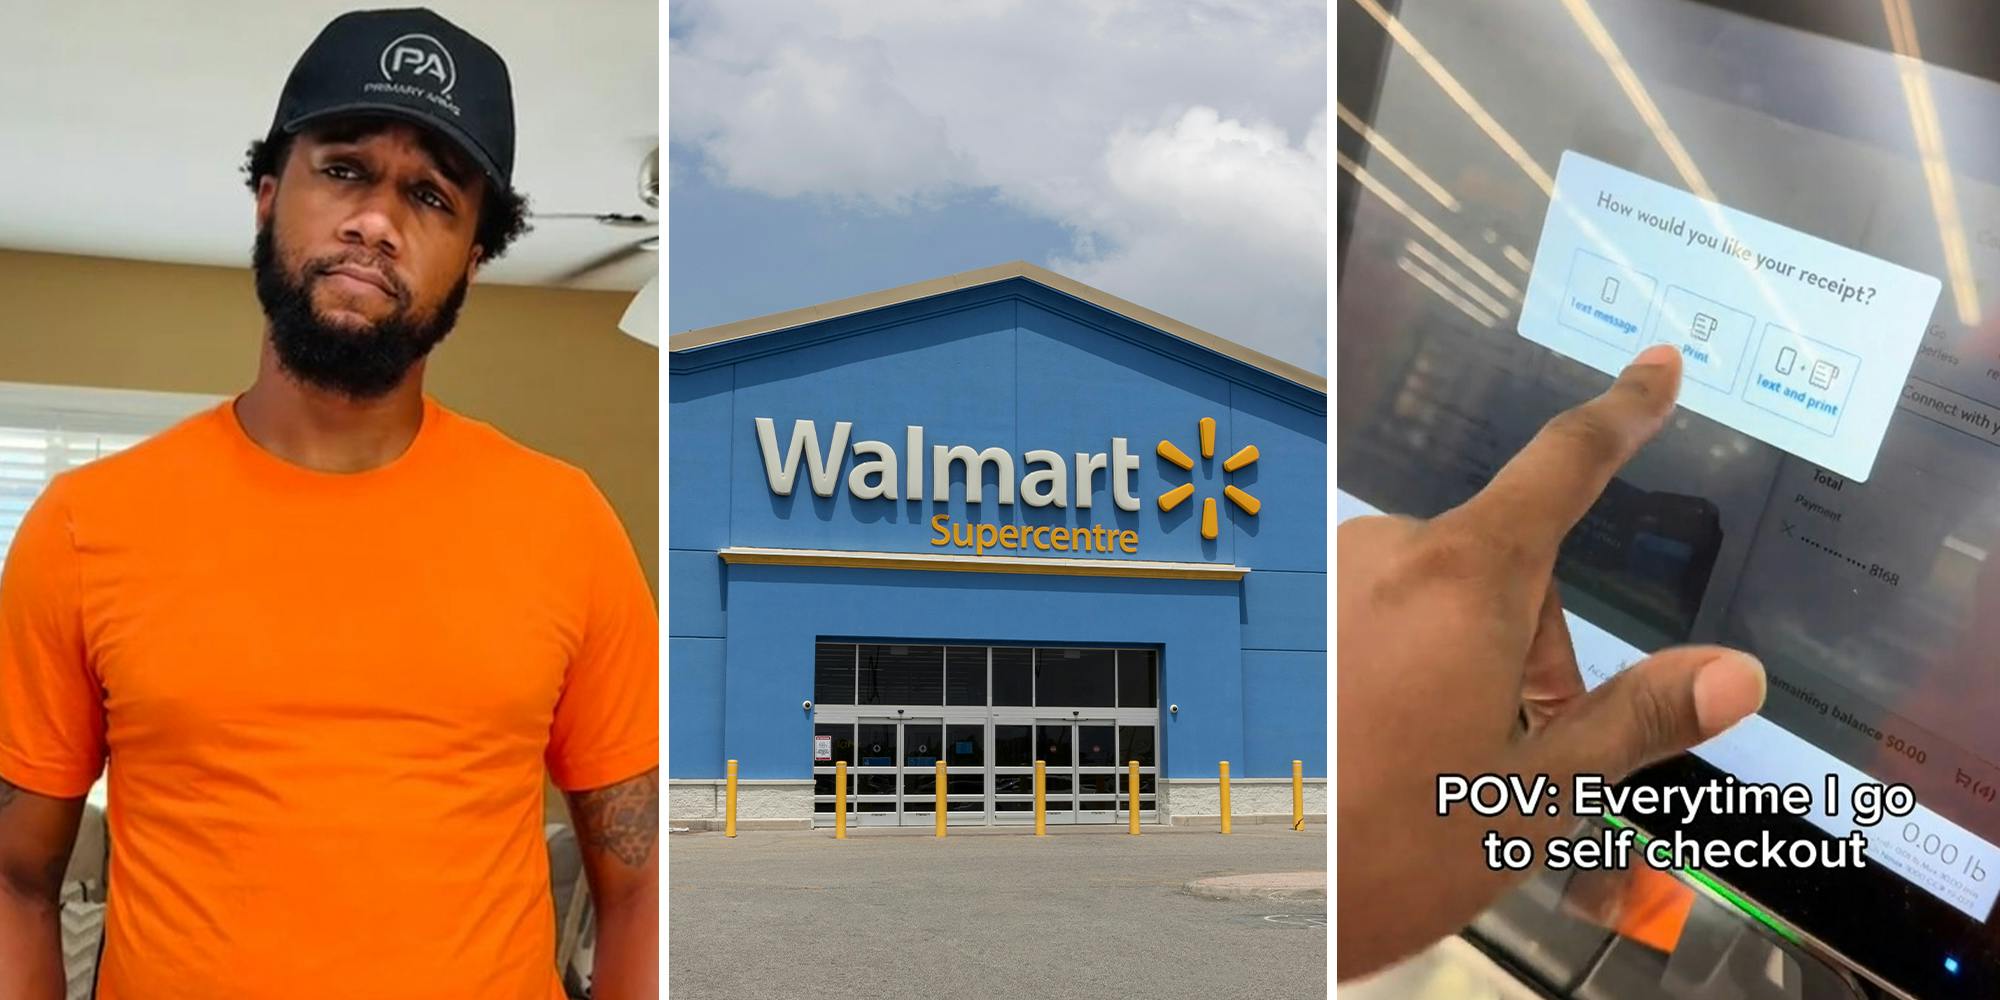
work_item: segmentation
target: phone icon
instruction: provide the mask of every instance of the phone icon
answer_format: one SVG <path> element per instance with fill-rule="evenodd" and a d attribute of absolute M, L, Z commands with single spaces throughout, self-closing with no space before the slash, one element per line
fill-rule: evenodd
<path fill-rule="evenodd" d="M 1775 361 L 1774 368 L 1779 374 L 1790 374 L 1794 369 L 1797 358 L 1797 351 L 1792 347 L 1787 346 L 1781 349 Z"/>

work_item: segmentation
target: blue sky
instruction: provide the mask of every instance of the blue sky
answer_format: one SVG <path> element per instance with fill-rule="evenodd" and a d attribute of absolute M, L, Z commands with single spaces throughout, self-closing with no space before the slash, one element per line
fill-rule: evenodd
<path fill-rule="evenodd" d="M 672 0 L 669 11 L 669 330 L 678 332 L 835 299 L 1014 259 L 1025 259 L 1313 371 L 1326 372 L 1326 4 L 1296 0 L 985 0 L 979 3 Z"/>
<path fill-rule="evenodd" d="M 709 181 L 698 152 L 679 146 L 671 150 L 669 330 L 679 332 L 795 308 L 1016 259 L 1042 262 L 1070 247 L 1069 233 L 1056 222 L 1012 208 L 989 189 L 966 191 L 924 211 L 894 212 L 844 209 L 820 199 L 778 198 Z"/>

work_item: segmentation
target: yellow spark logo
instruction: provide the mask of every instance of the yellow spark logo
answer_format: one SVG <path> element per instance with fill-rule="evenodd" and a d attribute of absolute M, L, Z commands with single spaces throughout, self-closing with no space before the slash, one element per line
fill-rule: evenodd
<path fill-rule="evenodd" d="M 1188 472 L 1193 472 L 1194 460 L 1169 441 L 1162 439 L 1155 450 L 1160 457 Z M 1223 494 L 1243 512 L 1252 516 L 1257 515 L 1261 505 L 1257 498 L 1232 485 L 1224 485 Z M 1161 512 L 1170 511 L 1193 495 L 1196 486 L 1191 482 L 1160 494 L 1157 500 Z M 1203 500 L 1201 533 L 1204 539 L 1215 540 L 1219 532 L 1216 500 L 1211 497 Z M 1255 445 L 1247 445 L 1223 461 L 1223 471 L 1232 473 L 1257 461 L 1259 454 Z M 1206 460 L 1214 455 L 1216 420 L 1205 416 L 1199 423 L 1200 454 Z"/>

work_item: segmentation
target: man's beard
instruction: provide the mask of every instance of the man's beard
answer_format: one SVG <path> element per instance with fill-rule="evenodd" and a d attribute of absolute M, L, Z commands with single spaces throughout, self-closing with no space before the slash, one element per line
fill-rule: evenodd
<path fill-rule="evenodd" d="M 328 257 L 306 262 L 297 275 L 289 274 L 277 259 L 271 223 L 259 228 L 252 257 L 257 293 L 269 323 L 273 347 L 281 367 L 301 382 L 360 401 L 380 398 L 402 383 L 410 368 L 425 357 L 452 329 L 470 283 L 464 276 L 429 318 L 413 317 L 407 287 L 396 281 L 398 306 L 390 316 L 361 329 L 329 323 L 313 308 L 312 284 L 322 279 L 330 268 L 348 262 L 370 267 L 365 253 Z"/>

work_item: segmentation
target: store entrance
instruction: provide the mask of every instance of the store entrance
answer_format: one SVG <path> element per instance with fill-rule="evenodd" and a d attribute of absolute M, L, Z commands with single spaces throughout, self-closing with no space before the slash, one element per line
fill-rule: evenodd
<path fill-rule="evenodd" d="M 1140 762 L 1139 804 L 1142 822 L 1156 820 L 1158 652 L 1154 650 L 819 643 L 815 688 L 813 758 L 815 824 L 829 827 L 833 821 L 835 764 L 848 764 L 847 808 L 850 825 L 930 827 L 936 823 L 937 763 L 946 764 L 947 821 L 951 825 L 1025 824 L 1033 822 L 1035 764 L 1039 759 L 1045 766 L 1047 821 L 1054 824 L 1110 824 L 1127 822 L 1126 761 Z"/>

